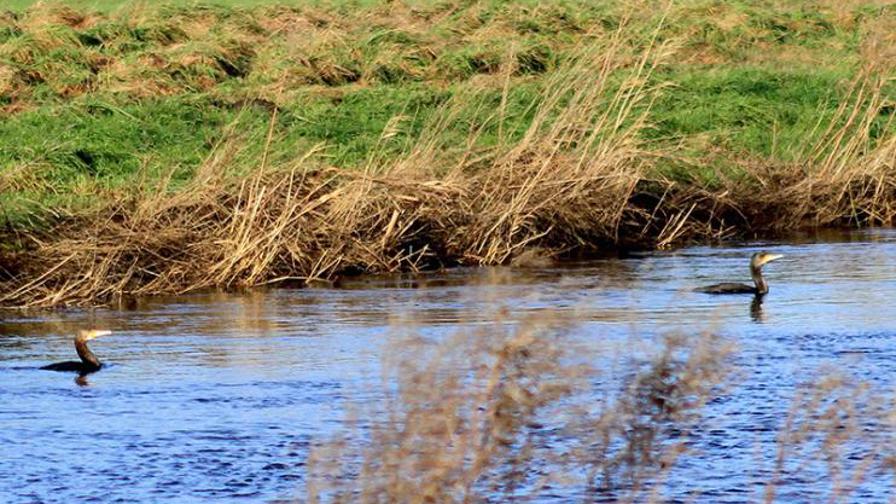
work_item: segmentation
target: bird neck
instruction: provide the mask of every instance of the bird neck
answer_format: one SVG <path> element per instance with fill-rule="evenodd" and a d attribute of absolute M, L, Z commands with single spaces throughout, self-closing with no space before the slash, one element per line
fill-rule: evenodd
<path fill-rule="evenodd" d="M 84 364 L 96 367 L 100 367 L 101 363 L 88 347 L 86 341 L 76 337 L 75 342 L 76 352 Z"/>
<path fill-rule="evenodd" d="M 762 275 L 761 271 L 761 267 L 751 266 L 751 275 L 756 287 L 757 294 L 765 294 L 769 291 L 768 286 Z"/>

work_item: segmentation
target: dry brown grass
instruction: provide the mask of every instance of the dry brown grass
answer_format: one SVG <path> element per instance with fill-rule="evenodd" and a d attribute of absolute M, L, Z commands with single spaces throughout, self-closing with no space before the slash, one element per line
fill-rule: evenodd
<path fill-rule="evenodd" d="M 738 389 L 733 345 L 718 336 L 671 334 L 657 340 L 629 337 L 620 355 L 608 344 L 596 344 L 592 334 L 583 338 L 574 313 L 539 312 L 512 324 L 507 310 L 498 310 L 490 321 L 437 340 L 418 334 L 414 320 L 399 320 L 385 352 L 382 390 L 361 393 L 376 400 L 355 401 L 347 421 L 333 438 L 318 440 L 309 458 L 305 487 L 307 502 L 479 502 L 538 501 L 664 502 L 671 496 L 713 497 L 690 493 L 703 485 L 680 477 L 696 467 L 701 477 L 713 478 L 713 468 L 698 461 L 706 455 L 698 434 L 716 429 L 710 403 L 720 399 L 737 401 L 748 390 Z M 885 490 L 896 470 L 896 449 L 892 437 L 895 406 L 891 393 L 883 393 L 869 382 L 839 369 L 824 368 L 807 372 L 790 400 L 772 406 L 777 434 L 755 438 L 749 424 L 736 427 L 726 435 L 756 443 L 757 457 L 737 491 L 757 490 L 754 501 L 777 502 L 798 497 L 820 502 L 851 502 L 870 498 L 868 491 Z"/>
<path fill-rule="evenodd" d="M 561 72 L 542 103 L 522 142 L 505 144 L 484 153 L 466 152 L 454 157 L 441 157 L 440 131 L 458 112 L 451 103 L 409 156 L 382 167 L 374 154 L 367 170 L 357 173 L 319 168 L 313 152 L 285 167 L 266 168 L 264 155 L 257 172 L 240 181 L 219 176 L 235 153 L 225 144 L 203 166 L 190 187 L 172 194 L 163 188 L 151 188 L 91 219 L 68 223 L 54 230 L 55 240 L 32 245 L 27 262 L 34 265 L 3 286 L 0 304 L 24 306 L 41 306 L 114 299 L 118 297 L 219 287 L 230 288 L 290 280 L 329 278 L 346 270 L 387 271 L 453 263 L 492 264 L 505 262 L 528 246 L 546 242 L 554 250 L 588 243 L 590 239 L 614 240 L 627 204 L 641 173 L 637 137 L 653 91 L 646 86 L 650 72 L 657 63 L 657 50 L 649 46 L 609 101 L 604 97 L 610 74 L 629 66 L 632 58 L 624 53 L 618 37 L 586 50 L 567 71 Z"/>
<path fill-rule="evenodd" d="M 751 179 L 729 181 L 727 191 L 741 195 L 739 205 L 749 221 L 766 222 L 768 227 L 786 229 L 809 225 L 815 226 L 846 225 L 851 226 L 892 225 L 896 220 L 896 135 L 878 137 L 880 131 L 889 131 L 893 121 L 892 114 L 884 125 L 879 124 L 886 111 L 896 104 L 886 90 L 893 84 L 890 66 L 879 66 L 882 60 L 873 60 L 852 82 L 848 99 L 841 102 L 834 117 L 827 123 L 818 125 L 825 130 L 816 144 L 809 145 L 801 157 L 803 162 L 786 165 L 757 164 L 743 167 Z"/>
<path fill-rule="evenodd" d="M 0 30 L 8 27 L 20 35 L 0 44 L 0 65 L 10 64 L 5 73 L 29 74 L 14 81 L 0 71 L 0 96 L 10 103 L 1 110 L 12 115 L 42 100 L 40 86 L 47 86 L 56 96 L 69 98 L 87 94 L 127 96 L 136 99 L 216 90 L 228 97 L 234 93 L 270 100 L 290 93 L 303 94 L 312 86 L 333 87 L 356 83 L 360 86 L 394 82 L 463 80 L 470 76 L 446 63 L 435 61 L 458 47 L 478 44 L 477 33 L 453 36 L 455 29 L 449 17 L 466 8 L 473 17 L 479 10 L 452 3 L 417 9 L 399 2 L 357 10 L 328 9 L 311 7 L 264 6 L 232 9 L 203 5 L 178 7 L 141 2 L 130 4 L 108 14 L 80 11 L 56 2 L 40 2 L 21 13 L 0 16 Z M 495 26 L 508 40 L 520 34 L 497 20 Z M 216 89 L 226 81 L 237 88 Z M 568 42 L 557 41 L 558 48 L 572 45 Z M 540 17 L 561 16 L 549 11 Z"/>
<path fill-rule="evenodd" d="M 570 493 L 590 499 L 600 497 L 639 502 L 652 499 L 653 490 L 649 485 L 686 450 L 678 435 L 699 423 L 702 405 L 727 378 L 729 346 L 714 337 L 667 337 L 659 349 L 629 361 L 622 380 L 599 369 L 593 354 L 577 338 L 568 318 L 545 314 L 531 316 L 514 327 L 507 325 L 507 313 L 498 312 L 493 321 L 469 332 L 461 331 L 438 344 L 423 340 L 404 322 L 394 342 L 397 357 L 388 362 L 383 403 L 364 413 L 339 438 L 320 444 L 311 458 L 307 486 L 309 502 L 478 502 L 494 500 L 537 500 L 540 496 Z"/>
<path fill-rule="evenodd" d="M 657 158 L 673 159 L 677 152 L 647 149 L 642 139 L 651 105 L 663 88 L 652 75 L 674 51 L 674 45 L 627 33 L 624 26 L 612 34 L 600 34 L 556 72 L 535 105 L 534 117 L 522 137 L 512 141 L 501 133 L 498 145 L 477 149 L 477 139 L 489 124 L 473 126 L 464 144 L 454 144 L 446 132 L 467 108 L 494 106 L 475 95 L 454 98 L 434 118 L 408 155 L 396 159 L 373 152 L 364 171 L 352 172 L 326 167 L 314 150 L 286 164 L 270 166 L 265 152 L 254 172 L 240 179 L 223 175 L 238 152 L 239 139 L 224 142 L 205 162 L 188 188 L 171 192 L 163 183 L 122 197 L 95 215 L 68 220 L 0 258 L 5 274 L 0 286 L 0 306 L 22 307 L 101 303 L 132 296 L 334 278 L 346 272 L 410 270 L 456 264 L 505 264 L 533 246 L 553 256 L 611 246 L 665 247 L 685 241 L 790 229 L 807 225 L 891 225 L 896 215 L 896 137 L 879 137 L 881 111 L 894 105 L 887 92 L 890 72 L 878 45 L 868 44 L 866 69 L 853 82 L 849 99 L 842 102 L 834 118 L 820 125 L 822 140 L 806 149 L 803 162 L 786 165 L 740 162 L 737 174 L 719 174 L 719 186 L 674 182 L 659 176 L 650 167 Z M 501 132 L 507 90 L 518 60 L 509 54 L 494 77 L 504 80 L 504 97 L 490 120 Z M 400 115 L 382 133 L 385 142 L 402 126 Z M 187 49 L 173 42 L 171 51 Z"/>
<path fill-rule="evenodd" d="M 33 270 L 20 272 L 32 279 L 3 294 L 4 303 L 26 305 L 53 305 L 164 292 L 179 292 L 210 287 L 239 287 L 278 281 L 329 278 L 349 265 L 374 271 L 413 267 L 431 255 L 425 244 L 414 250 L 413 240 L 428 217 L 429 208 L 448 206 L 454 188 L 437 184 L 416 184 L 343 173 L 333 170 L 296 170 L 287 174 L 259 175 L 245 180 L 236 188 L 212 179 L 199 179 L 192 188 L 173 194 L 154 195 L 107 210 L 102 218 L 86 222 L 73 222 L 56 230 L 61 238 L 35 244 Z"/>

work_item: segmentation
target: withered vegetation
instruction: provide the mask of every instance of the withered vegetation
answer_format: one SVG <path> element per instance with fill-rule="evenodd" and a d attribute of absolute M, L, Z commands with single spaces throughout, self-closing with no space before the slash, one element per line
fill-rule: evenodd
<path fill-rule="evenodd" d="M 831 113 L 820 114 L 811 136 L 784 156 L 759 157 L 742 152 L 705 149 L 695 157 L 691 138 L 656 138 L 655 108 L 676 87 L 664 78 L 672 60 L 684 57 L 710 60 L 735 47 L 694 44 L 680 22 L 695 13 L 687 8 L 658 10 L 648 2 L 601 19 L 573 20 L 575 39 L 565 42 L 563 56 L 538 62 L 541 82 L 523 110 L 510 111 L 514 93 L 535 65 L 526 50 L 547 56 L 546 50 L 508 45 L 490 57 L 466 59 L 488 67 L 463 74 L 467 87 L 445 100 L 416 129 L 407 125 L 419 119 L 400 113 L 390 119 L 359 167 L 332 166 L 329 146 L 297 145 L 285 155 L 280 115 L 298 86 L 363 85 L 396 73 L 429 81 L 454 79 L 443 39 L 424 37 L 424 29 L 447 19 L 485 29 L 484 12 L 458 7 L 424 11 L 398 6 L 368 13 L 389 27 L 398 18 L 419 44 L 393 43 L 400 57 L 379 46 L 368 51 L 343 45 L 348 28 L 334 12 L 269 8 L 265 17 L 246 11 L 180 10 L 153 24 L 133 10 L 130 25 L 57 7 L 41 7 L 0 20 L 9 42 L 3 45 L 4 58 L 16 64 L 0 66 L 0 80 L 7 114 L 21 114 L 50 90 L 57 99 L 94 93 L 122 93 L 132 99 L 202 90 L 241 111 L 262 109 L 269 119 L 261 144 L 247 141 L 236 120 L 186 180 L 173 169 L 160 178 L 138 170 L 125 189 L 91 189 L 78 174 L 74 191 L 93 203 L 78 210 L 42 207 L 39 226 L 8 225 L 0 253 L 0 306 L 32 307 L 113 302 L 133 296 L 333 279 L 347 273 L 509 263 L 532 247 L 554 257 L 617 247 L 665 247 L 686 242 L 779 232 L 805 226 L 888 225 L 896 218 L 896 152 L 890 32 L 855 18 L 864 34 L 854 76 Z M 0 190 L 10 194 L 57 193 L 43 162 L 12 164 L 0 174 Z M 315 34 L 314 43 L 294 46 L 301 54 L 279 54 L 284 45 L 255 46 L 272 33 L 299 38 L 298 25 Z M 500 31 L 537 14 L 523 9 L 493 25 Z M 97 156 L 79 149 L 72 154 L 79 165 L 96 170 Z M 229 92 L 222 86 L 231 79 L 255 83 Z M 82 79 L 66 80 L 73 65 L 86 65 Z M 118 42 L 122 58 L 103 59 Z M 411 139 L 396 153 L 393 143 L 398 136 Z M 60 60 L 60 51 L 73 47 L 80 52 Z M 560 23 L 563 14 L 535 18 Z M 92 106 L 127 114 L 101 102 Z M 332 60 L 343 47 L 347 60 Z M 387 30 L 377 40 L 401 34 Z M 413 45 L 421 54 L 404 54 Z"/>
<path fill-rule="evenodd" d="M 716 474 L 702 460 L 707 454 L 699 438 L 719 427 L 712 403 L 748 392 L 738 386 L 737 350 L 730 342 L 709 333 L 626 341 L 624 355 L 616 355 L 612 347 L 580 336 L 574 314 L 537 313 L 514 325 L 500 311 L 490 322 L 437 341 L 417 335 L 412 321 L 397 325 L 392 341 L 395 351 L 386 352 L 383 391 L 372 394 L 376 401 L 357 403 L 342 429 L 332 438 L 318 440 L 309 459 L 303 499 L 309 502 L 503 502 L 507 501 L 664 502 L 690 497 L 701 500 L 702 479 Z M 756 459 L 749 462 L 738 495 L 752 502 L 778 502 L 796 497 L 840 503 L 868 497 L 868 488 L 886 488 L 896 473 L 892 398 L 861 379 L 839 370 L 808 372 L 788 401 L 771 406 L 769 436 L 750 439 L 750 425 L 733 435 L 739 447 L 755 442 Z"/>
<path fill-rule="evenodd" d="M 548 314 L 534 315 L 516 327 L 508 326 L 505 314 L 498 314 L 493 322 L 436 343 L 423 341 L 404 325 L 395 341 L 403 350 L 389 364 L 384 403 L 370 406 L 384 411 L 364 411 L 341 436 L 320 444 L 311 457 L 307 488 L 309 502 L 478 502 L 499 499 L 534 499 L 543 494 L 556 496 L 572 490 L 584 499 L 641 500 L 654 492 L 651 483 L 685 451 L 685 431 L 699 422 L 701 408 L 728 380 L 730 345 L 710 335 L 695 337 L 669 336 L 659 350 L 631 358 L 622 381 L 599 369 L 592 350 L 575 338 L 574 325 Z"/>

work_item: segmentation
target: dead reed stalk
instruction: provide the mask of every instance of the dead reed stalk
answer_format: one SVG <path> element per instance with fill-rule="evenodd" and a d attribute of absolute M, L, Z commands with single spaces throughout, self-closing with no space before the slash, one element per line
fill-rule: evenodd
<path fill-rule="evenodd" d="M 507 324 L 507 313 L 498 312 L 493 322 L 471 331 L 461 331 L 439 343 L 425 342 L 406 325 L 401 326 L 396 348 L 384 386 L 385 399 L 340 437 L 319 446 L 312 456 L 307 487 L 310 502 L 480 502 L 494 500 L 537 500 L 539 495 L 574 489 L 571 495 L 613 494 L 619 501 L 650 496 L 650 484 L 682 448 L 671 433 L 698 422 L 701 406 L 727 377 L 727 347 L 717 338 L 669 337 L 659 350 L 631 363 L 632 374 L 609 379 L 595 364 L 602 358 L 579 349 L 573 324 L 549 314 L 533 315 L 514 327 Z M 594 397 L 612 398 L 594 406 Z M 605 478 L 603 485 L 596 485 L 597 474 Z M 595 387 L 607 387 L 597 394 Z"/>
<path fill-rule="evenodd" d="M 660 350 L 630 361 L 625 377 L 611 377 L 600 370 L 603 356 L 583 350 L 574 335 L 574 325 L 550 314 L 533 315 L 514 327 L 507 324 L 507 313 L 498 311 L 493 322 L 472 331 L 458 333 L 438 343 L 425 342 L 404 324 L 399 330 L 393 359 L 388 360 L 383 402 L 362 415 L 383 420 L 358 422 L 341 436 L 319 446 L 313 455 L 307 487 L 310 502 L 473 502 L 514 499 L 538 499 L 539 494 L 571 491 L 570 495 L 637 500 L 650 495 L 650 484 L 676 455 L 686 451 L 671 434 L 699 421 L 701 407 L 727 378 L 728 347 L 717 338 L 676 336 L 665 339 Z"/>
<path fill-rule="evenodd" d="M 819 376 L 800 385 L 784 424 L 779 431 L 772 476 L 765 486 L 764 502 L 771 503 L 788 488 L 788 481 L 798 481 L 809 471 L 827 476 L 812 486 L 816 496 L 800 495 L 817 501 L 844 502 L 860 499 L 862 484 L 874 478 L 889 480 L 896 472 L 896 448 L 892 436 L 895 407 L 892 396 L 882 394 L 869 382 L 838 370 L 822 369 Z"/>
<path fill-rule="evenodd" d="M 560 500 L 615 502 L 665 502 L 670 490 L 676 498 L 702 486 L 700 481 L 670 479 L 670 475 L 697 466 L 704 477 L 712 477 L 712 469 L 694 462 L 706 454 L 695 439 L 714 425 L 707 415 L 710 402 L 748 392 L 734 384 L 733 345 L 718 336 L 674 334 L 645 342 L 646 347 L 626 345 L 626 354 L 619 356 L 583 341 L 574 314 L 541 312 L 510 325 L 507 311 L 498 311 L 491 321 L 437 340 L 417 334 L 412 319 L 396 326 L 391 349 L 384 353 L 385 378 L 375 400 L 362 405 L 334 438 L 318 442 L 312 452 L 305 487 L 308 502 L 490 502 Z M 781 401 L 777 438 L 762 438 L 752 475 L 731 489 L 740 497 L 751 487 L 761 489 L 764 503 L 807 498 L 820 502 L 850 502 L 889 495 L 896 457 L 892 433 L 895 407 L 892 394 L 882 393 L 869 382 L 840 370 L 823 368 L 796 389 L 792 401 Z M 750 437 L 751 426 L 741 425 L 739 435 Z"/>

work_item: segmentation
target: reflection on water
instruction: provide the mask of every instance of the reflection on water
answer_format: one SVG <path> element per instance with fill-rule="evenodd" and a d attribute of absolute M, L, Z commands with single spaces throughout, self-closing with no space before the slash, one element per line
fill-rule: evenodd
<path fill-rule="evenodd" d="M 32 315 L 6 313 L 0 325 L 0 447 L 0 501 L 113 499 L 174 500 L 241 496 L 258 500 L 290 498 L 301 485 L 309 445 L 339 429 L 347 405 L 374 397 L 381 380 L 380 367 L 390 324 L 410 316 L 424 337 L 437 339 L 464 327 L 489 322 L 496 307 L 506 306 L 515 318 L 542 310 L 559 311 L 584 322 L 578 334 L 601 348 L 625 353 L 634 333 L 646 340 L 671 330 L 716 330 L 737 343 L 742 377 L 728 398 L 708 406 L 711 442 L 697 466 L 691 467 L 681 493 L 705 502 L 754 500 L 754 484 L 769 474 L 751 468 L 775 455 L 769 452 L 794 388 L 810 370 L 826 364 L 847 365 L 884 386 L 892 386 L 896 357 L 896 320 L 890 307 L 896 294 L 896 232 L 875 230 L 844 235 L 800 238 L 792 241 L 723 248 L 702 247 L 569 264 L 546 269 L 462 269 L 430 274 L 348 279 L 337 289 L 271 290 L 235 295 L 214 293 L 177 298 L 141 300 L 126 310 L 74 310 Z M 115 334 L 91 342 L 92 349 L 108 366 L 79 385 L 73 375 L 37 370 L 43 364 L 76 358 L 70 335 L 84 327 L 110 328 Z M 763 300 L 747 296 L 713 296 L 691 291 L 697 286 L 724 281 L 749 281 L 748 256 L 762 248 L 786 255 L 763 270 L 772 290 Z M 869 501 L 892 499 L 889 488 L 869 489 Z"/>

